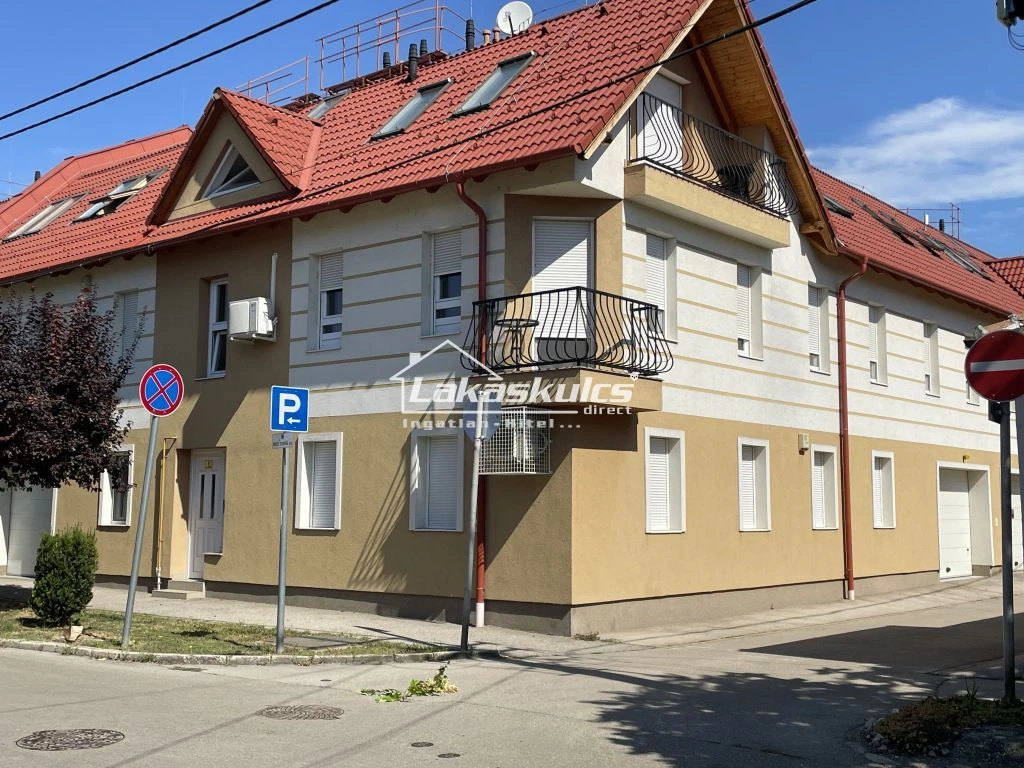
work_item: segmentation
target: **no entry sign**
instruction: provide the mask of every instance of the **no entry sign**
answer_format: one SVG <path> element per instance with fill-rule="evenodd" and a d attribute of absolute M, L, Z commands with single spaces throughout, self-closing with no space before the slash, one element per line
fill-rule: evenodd
<path fill-rule="evenodd" d="M 987 334 L 974 343 L 966 355 L 965 372 L 968 381 L 974 390 L 987 399 L 995 401 L 1012 401 L 1024 395 L 1024 333 L 1007 330 L 1001 330 Z"/>
<path fill-rule="evenodd" d="M 140 397 L 143 407 L 154 416 L 160 417 L 169 415 L 180 405 L 184 394 L 184 387 L 182 377 L 174 367 L 164 364 L 159 364 L 153 366 L 146 371 L 141 380 L 139 388 Z"/>

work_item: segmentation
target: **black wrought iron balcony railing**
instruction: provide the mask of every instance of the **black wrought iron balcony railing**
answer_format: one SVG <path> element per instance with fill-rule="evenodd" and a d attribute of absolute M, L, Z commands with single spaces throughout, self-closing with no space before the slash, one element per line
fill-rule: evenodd
<path fill-rule="evenodd" d="M 673 358 L 664 333 L 664 313 L 655 305 L 583 287 L 561 289 L 511 296 L 475 302 L 472 322 L 464 348 L 477 360 L 495 372 L 503 372 L 573 367 L 603 369 L 649 377 L 671 370 Z M 480 328 L 486 332 L 486 350 L 480 350 Z M 473 365 L 463 357 L 464 365 Z"/>
<path fill-rule="evenodd" d="M 631 160 L 648 162 L 666 171 L 692 180 L 780 217 L 791 215 L 798 209 L 798 201 L 787 174 L 785 160 L 649 94 L 643 93 L 638 100 L 636 110 L 636 140 Z"/>

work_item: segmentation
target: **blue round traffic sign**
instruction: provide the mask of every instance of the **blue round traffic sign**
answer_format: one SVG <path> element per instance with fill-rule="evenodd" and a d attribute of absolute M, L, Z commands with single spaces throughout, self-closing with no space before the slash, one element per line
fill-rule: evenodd
<path fill-rule="evenodd" d="M 182 377 L 174 367 L 164 364 L 159 364 L 151 367 L 144 373 L 139 386 L 140 399 L 144 408 L 153 415 L 159 417 L 171 414 L 180 404 L 184 395 L 184 386 Z"/>

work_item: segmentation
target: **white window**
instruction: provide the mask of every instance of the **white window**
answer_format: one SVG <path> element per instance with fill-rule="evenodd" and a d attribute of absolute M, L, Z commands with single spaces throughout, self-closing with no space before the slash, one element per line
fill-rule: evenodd
<path fill-rule="evenodd" d="M 130 524 L 133 472 L 133 448 L 113 453 L 109 469 L 101 473 L 99 499 L 98 526 L 126 526 Z"/>
<path fill-rule="evenodd" d="M 980 396 L 978 392 L 973 389 L 973 388 L 968 381 L 966 384 L 966 400 L 967 404 L 976 406 L 980 405 Z"/>
<path fill-rule="evenodd" d="M 737 268 L 737 288 L 736 292 L 737 308 L 737 327 L 736 331 L 738 352 L 740 356 L 758 358 L 762 356 L 762 323 L 761 307 L 762 303 L 761 280 L 761 269 L 738 263 Z"/>
<path fill-rule="evenodd" d="M 813 285 L 808 285 L 809 341 L 809 365 L 812 370 L 823 373 L 828 373 L 830 369 L 830 347 L 828 289 Z"/>
<path fill-rule="evenodd" d="M 342 254 L 332 254 L 319 257 L 319 268 L 318 310 L 319 314 L 318 335 L 318 349 L 337 349 L 341 347 L 342 339 L 343 289 L 344 263 Z"/>
<path fill-rule="evenodd" d="M 299 442 L 296 497 L 296 527 L 303 529 L 336 530 L 341 526 L 342 464 L 342 433 L 304 435 Z"/>
<path fill-rule="evenodd" d="M 146 175 L 132 178 L 118 184 L 106 197 L 93 201 L 89 208 L 75 219 L 76 222 L 84 221 L 110 214 L 114 212 L 122 205 L 147 186 L 150 182 L 164 173 L 165 168 Z"/>
<path fill-rule="evenodd" d="M 771 529 L 769 464 L 768 443 L 764 441 L 740 438 L 739 444 L 739 514 L 741 531 L 767 531 Z"/>
<path fill-rule="evenodd" d="M 139 291 L 131 291 L 120 294 L 118 298 L 120 309 L 120 340 L 119 355 L 123 358 L 133 351 L 133 346 L 136 342 L 139 329 Z M 134 372 L 134 354 L 128 373 Z"/>
<path fill-rule="evenodd" d="M 665 238 L 647 233 L 646 238 L 645 273 L 646 301 L 657 307 L 657 317 L 648 318 L 649 331 L 661 337 L 674 338 L 670 324 L 674 325 L 673 313 L 669 312 L 671 302 L 675 301 L 671 280 L 675 275 L 670 274 L 669 243 Z"/>
<path fill-rule="evenodd" d="M 223 156 L 210 180 L 200 195 L 200 199 L 206 199 L 235 192 L 259 184 L 260 180 L 256 174 L 234 146 L 229 144 L 224 151 Z"/>
<path fill-rule="evenodd" d="M 35 215 L 8 235 L 4 240 L 9 240 L 20 236 L 32 234 L 39 232 L 62 214 L 78 201 L 83 196 L 79 195 L 54 202 Z"/>
<path fill-rule="evenodd" d="M 837 529 L 837 494 L 835 448 L 830 447 L 823 447 L 815 446 L 812 450 L 811 472 L 812 504 L 812 528 L 818 530 Z"/>
<path fill-rule="evenodd" d="M 869 306 L 869 377 L 871 382 L 883 385 L 887 384 L 887 356 L 886 333 L 886 312 L 884 307 L 878 306 Z"/>
<path fill-rule="evenodd" d="M 403 132 L 434 103 L 453 81 L 451 78 L 422 87 L 417 92 L 404 106 L 373 135 L 372 139 L 381 139 Z"/>
<path fill-rule="evenodd" d="M 488 107 L 509 85 L 531 61 L 535 55 L 533 51 L 498 63 L 497 69 L 474 91 L 452 116 L 456 117 Z"/>
<path fill-rule="evenodd" d="M 872 481 L 873 519 L 875 528 L 895 528 L 893 453 L 872 452 Z"/>
<path fill-rule="evenodd" d="M 464 437 L 461 430 L 445 430 L 415 431 L 411 438 L 410 484 L 410 526 L 412 530 L 451 531 L 462 531 Z"/>
<path fill-rule="evenodd" d="M 645 432 L 646 446 L 645 463 L 646 511 L 646 533 L 666 533 L 683 532 L 685 528 L 685 452 L 684 433 L 678 431 L 647 428 Z"/>
<path fill-rule="evenodd" d="M 208 348 L 208 376 L 222 376 L 226 371 L 226 355 L 228 324 L 228 300 L 227 296 L 228 280 L 212 280 L 210 284 L 210 302 Z"/>
<path fill-rule="evenodd" d="M 448 232 L 431 235 L 431 334 L 446 334 L 457 333 L 460 328 L 462 305 L 462 230 Z"/>
<path fill-rule="evenodd" d="M 923 355 L 925 388 L 927 395 L 940 396 L 938 332 L 937 325 L 930 323 L 923 323 Z"/>

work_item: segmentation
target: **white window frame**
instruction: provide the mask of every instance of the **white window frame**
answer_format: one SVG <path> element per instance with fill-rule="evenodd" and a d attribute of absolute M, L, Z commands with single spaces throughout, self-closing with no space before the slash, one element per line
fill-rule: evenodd
<path fill-rule="evenodd" d="M 837 530 L 839 517 L 838 510 L 838 474 L 837 451 L 834 446 L 812 444 L 810 453 L 811 489 L 812 530 Z M 831 521 L 829 520 L 828 507 L 822 510 L 823 525 L 816 525 L 815 520 L 814 497 L 814 480 L 815 454 L 829 454 L 831 458 L 832 493 L 828 495 L 827 488 L 823 490 L 823 500 L 827 503 L 831 498 Z"/>
<path fill-rule="evenodd" d="M 970 385 L 969 381 L 965 380 L 966 392 L 966 404 L 972 406 L 981 406 L 981 398 L 979 393 Z"/>
<path fill-rule="evenodd" d="M 871 480 L 873 524 L 873 528 L 890 530 L 896 528 L 895 464 L 894 453 L 885 451 L 871 451 Z M 884 505 L 885 489 L 881 489 L 882 506 L 880 510 L 877 503 L 877 496 L 875 492 L 876 463 L 878 459 L 886 459 L 889 463 L 888 483 L 889 487 L 889 497 L 891 501 L 890 520 L 886 520 Z"/>
<path fill-rule="evenodd" d="M 132 517 L 132 500 L 134 477 L 135 445 L 121 445 L 114 453 L 128 454 L 128 487 L 125 497 L 125 521 L 113 521 L 113 494 L 109 475 L 106 470 L 101 474 L 98 498 L 98 508 L 97 527 L 130 528 Z"/>
<path fill-rule="evenodd" d="M 461 429 L 416 429 L 411 432 L 410 441 L 409 496 L 409 522 L 411 532 L 462 533 L 464 526 L 464 483 L 465 445 L 464 434 Z M 457 455 L 456 478 L 454 484 L 457 490 L 456 497 L 456 528 L 433 528 L 419 522 L 427 520 L 427 511 L 425 507 L 427 500 L 427 491 L 424 474 L 421 470 L 423 466 L 422 458 L 424 454 L 423 445 L 426 440 L 440 437 L 456 437 Z"/>
<path fill-rule="evenodd" d="M 222 377 L 226 375 L 227 361 L 228 319 L 229 312 L 228 279 L 224 278 L 209 279 L 209 316 L 207 344 L 207 378 Z M 225 357 L 223 370 L 215 370 L 214 366 L 217 338 L 223 338 Z M 216 321 L 217 303 L 217 288 L 223 284 L 225 290 L 224 305 L 224 321 Z"/>
<path fill-rule="evenodd" d="M 740 357 L 756 360 L 763 360 L 763 293 L 762 284 L 763 270 L 756 266 L 737 262 L 736 297 L 736 322 L 737 352 Z M 744 298 L 742 278 L 745 273 L 747 278 L 746 302 Z M 744 314 L 746 314 L 747 334 L 743 334 Z"/>
<path fill-rule="evenodd" d="M 769 441 L 765 440 L 745 437 L 740 437 L 737 442 L 737 479 L 738 501 L 739 531 L 744 532 L 770 532 L 772 528 L 771 513 L 770 462 L 770 450 Z M 764 488 L 763 492 L 764 506 L 763 514 L 764 526 L 747 527 L 743 525 L 741 468 L 743 460 L 743 451 L 744 447 L 758 448 L 762 450 L 762 470 L 764 482 Z M 757 502 L 758 490 L 756 468 L 755 469 L 754 489 L 755 495 L 755 521 L 758 516 Z"/>
<path fill-rule="evenodd" d="M 425 235 L 426 257 L 425 275 L 427 279 L 423 296 L 429 297 L 424 326 L 424 336 L 448 336 L 461 334 L 462 318 L 462 290 L 466 281 L 462 266 L 465 253 L 462 228 L 430 233 Z M 438 272 L 435 263 L 435 250 L 436 238 L 448 235 L 458 236 L 460 240 L 460 262 L 458 272 L 460 276 L 460 291 L 456 297 L 445 299 L 439 298 L 440 278 L 455 273 L 454 271 Z M 437 320 L 437 310 L 458 308 L 460 315 L 445 322 Z"/>
<path fill-rule="evenodd" d="M 297 456 L 295 502 L 295 528 L 301 530 L 326 531 L 340 531 L 342 519 L 343 443 L 343 433 L 338 432 L 330 433 L 307 433 L 300 436 L 297 445 Z M 312 525 L 311 489 L 306 476 L 307 464 L 307 446 L 316 443 L 326 443 L 333 442 L 336 448 L 335 487 L 335 509 L 333 525 L 329 527 L 317 526 Z"/>
<path fill-rule="evenodd" d="M 664 306 L 659 306 L 656 297 L 645 296 L 646 301 L 659 307 L 659 312 L 664 338 L 675 343 L 678 339 L 677 316 L 677 242 L 675 238 L 655 231 L 645 231 L 645 240 L 644 266 L 645 272 L 645 287 L 650 287 L 649 272 L 651 268 L 650 248 L 647 246 L 651 237 L 663 241 L 664 251 Z"/>
<path fill-rule="evenodd" d="M 828 288 L 812 283 L 808 283 L 809 347 L 809 366 L 812 371 L 826 375 L 830 375 L 831 365 L 831 348 L 829 296 Z"/>
<path fill-rule="evenodd" d="M 59 200 L 49 204 L 43 209 L 2 239 L 6 241 L 25 235 L 34 234 L 42 230 L 59 217 L 76 203 L 84 195 L 78 195 Z"/>
<path fill-rule="evenodd" d="M 887 315 L 885 307 L 878 305 L 868 305 L 869 341 L 869 381 L 874 384 L 887 387 L 887 343 L 886 339 Z M 872 334 L 874 334 L 874 344 L 872 345 Z"/>
<path fill-rule="evenodd" d="M 923 338 L 923 354 L 925 391 L 928 396 L 939 397 L 941 393 L 939 350 L 939 331 L 937 323 L 922 322 Z"/>
<path fill-rule="evenodd" d="M 208 200 L 241 191 L 258 185 L 262 183 L 252 166 L 234 144 L 230 143 L 224 148 L 224 153 L 209 181 L 203 189 L 198 199 L 203 200 Z M 227 182 L 226 175 L 237 156 L 242 158 L 248 168 L 257 177 L 256 181 L 234 186 L 224 187 Z"/>
<path fill-rule="evenodd" d="M 644 429 L 644 471 L 645 507 L 645 533 L 650 534 L 661 534 L 682 533 L 686 532 L 686 492 L 685 469 L 685 435 L 683 431 L 650 427 Z M 663 438 L 674 442 L 670 449 L 669 460 L 669 501 L 668 524 L 666 528 L 656 528 L 652 527 L 647 494 L 651 452 L 651 438 Z"/>
<path fill-rule="evenodd" d="M 139 305 L 141 291 L 137 290 L 118 292 L 116 299 L 119 307 L 118 312 L 121 337 L 119 348 L 119 356 L 123 357 L 128 351 L 131 341 L 135 341 L 135 334 L 139 327 L 139 320 L 141 312 Z M 134 297 L 135 310 L 131 326 L 126 325 L 130 318 L 127 311 L 129 297 Z M 135 372 L 135 355 L 133 354 L 128 372 L 130 374 Z"/>
<path fill-rule="evenodd" d="M 336 350 L 341 348 L 344 331 L 337 331 L 325 332 L 324 327 L 329 325 L 340 324 L 344 325 L 344 256 L 342 252 L 338 251 L 321 254 L 315 256 L 316 261 L 315 290 L 313 295 L 316 319 L 316 350 Z M 341 258 L 341 268 L 342 274 L 341 281 L 337 284 L 327 288 L 323 288 L 323 260 L 332 258 Z M 342 313 L 327 315 L 327 294 L 337 290 L 342 290 Z"/>

